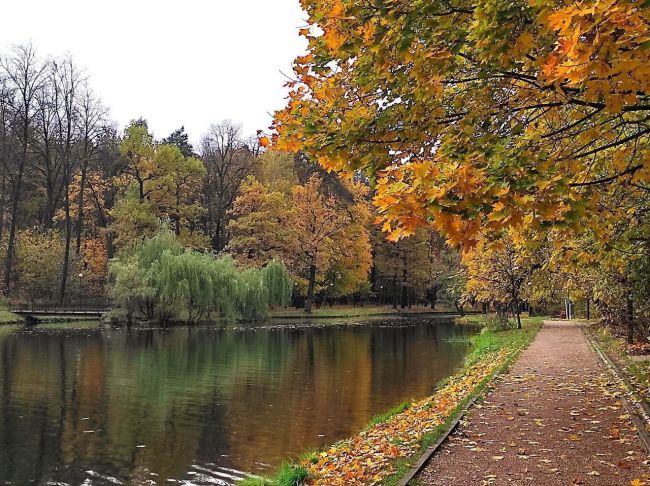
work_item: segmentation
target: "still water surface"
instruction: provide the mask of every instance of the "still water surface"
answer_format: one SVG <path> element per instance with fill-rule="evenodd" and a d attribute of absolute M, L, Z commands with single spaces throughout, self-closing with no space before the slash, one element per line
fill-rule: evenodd
<path fill-rule="evenodd" d="M 283 459 L 310 448 L 322 446 L 358 432 L 371 417 L 408 398 L 426 397 L 437 381 L 449 375 L 460 365 L 469 347 L 461 337 L 474 331 L 441 319 L 395 318 L 369 321 L 366 325 L 243 329 L 179 328 L 168 330 L 132 330 L 98 329 L 96 324 L 45 325 L 33 328 L 0 327 L 0 484 L 228 484 L 247 473 L 262 474 L 271 472 Z"/>

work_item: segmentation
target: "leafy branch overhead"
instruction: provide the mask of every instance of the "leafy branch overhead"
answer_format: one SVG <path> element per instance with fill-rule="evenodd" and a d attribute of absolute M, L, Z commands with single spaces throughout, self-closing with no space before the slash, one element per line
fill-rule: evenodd
<path fill-rule="evenodd" d="M 302 0 L 310 18 L 301 33 L 310 42 L 307 54 L 296 59 L 289 103 L 275 117 L 274 143 L 282 149 L 305 151 L 327 168 L 348 174 L 361 168 L 377 180 L 375 201 L 384 229 L 394 238 L 409 236 L 420 225 L 431 225 L 445 234 L 451 243 L 471 246 L 486 233 L 498 234 L 506 228 L 523 226 L 539 231 L 552 226 L 566 232 L 593 230 L 603 239 L 648 240 L 647 215 L 637 209 L 647 207 L 650 173 L 648 158 L 650 64 L 648 51 L 650 11 L 644 1 L 588 1 L 570 5 L 555 0 L 517 1 L 482 0 L 405 1 Z M 623 230 L 616 224 L 623 219 L 631 223 Z"/>

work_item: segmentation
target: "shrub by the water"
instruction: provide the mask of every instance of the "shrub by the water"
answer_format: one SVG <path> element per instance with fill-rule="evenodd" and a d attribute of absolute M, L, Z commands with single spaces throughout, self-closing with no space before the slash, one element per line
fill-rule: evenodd
<path fill-rule="evenodd" d="M 115 306 L 122 310 L 129 322 L 136 317 L 165 321 L 182 318 L 191 321 L 208 320 L 217 316 L 230 320 L 242 318 L 249 319 L 258 319 L 266 316 L 270 307 L 288 305 L 293 285 L 282 262 L 273 260 L 262 269 L 239 269 L 232 258 L 185 249 L 168 228 L 161 228 L 155 235 L 123 250 L 110 264 L 111 285 L 110 294 Z"/>

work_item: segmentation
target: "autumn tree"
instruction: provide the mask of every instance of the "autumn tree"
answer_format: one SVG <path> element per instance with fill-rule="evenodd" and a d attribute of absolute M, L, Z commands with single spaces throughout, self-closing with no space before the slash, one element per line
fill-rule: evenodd
<path fill-rule="evenodd" d="M 143 203 L 147 197 L 154 190 L 155 186 L 147 183 L 153 180 L 159 175 L 157 166 L 154 156 L 155 145 L 153 137 L 149 132 L 146 120 L 135 120 L 126 128 L 119 147 L 120 153 L 124 159 L 126 165 L 122 168 L 121 172 L 128 177 L 128 181 L 133 181 L 138 191 L 138 198 Z"/>
<path fill-rule="evenodd" d="M 269 189 L 266 185 L 251 177 L 244 182 L 229 214 L 228 232 L 231 236 L 226 251 L 232 255 L 237 261 L 246 266 L 254 266 L 260 268 L 275 257 L 286 261 L 290 260 L 288 242 L 291 237 L 291 229 L 288 225 L 288 220 L 290 208 L 290 195 Z"/>
<path fill-rule="evenodd" d="M 181 228 L 197 222 L 203 211 L 199 196 L 202 184 L 206 171 L 203 161 L 193 156 L 185 156 L 177 145 L 161 144 L 156 149 L 154 158 L 160 177 L 152 182 L 155 186 L 155 190 L 152 196 L 163 217 L 168 217 L 172 222 L 176 236 L 181 235 Z"/>
<path fill-rule="evenodd" d="M 533 226 L 564 222 L 577 226 L 580 214 L 598 209 L 596 198 L 623 183 L 631 190 L 650 177 L 644 155 L 648 132 L 644 118 L 647 112 L 648 78 L 645 73 L 647 52 L 642 47 L 648 32 L 645 7 L 638 1 L 615 6 L 610 2 L 570 6 L 551 1 L 523 4 L 508 2 L 453 2 L 446 4 L 398 1 L 381 8 L 372 2 L 306 0 L 310 27 L 300 31 L 309 41 L 309 53 L 297 59 L 289 106 L 275 116 L 279 147 L 305 150 L 327 167 L 339 170 L 365 169 L 378 174 L 378 204 L 393 235 L 412 234 L 414 227 L 430 219 L 456 243 L 476 239 L 479 227 L 495 229 L 524 222 Z"/>
<path fill-rule="evenodd" d="M 495 241 L 482 240 L 477 246 L 463 255 L 463 263 L 466 268 L 467 277 L 466 292 L 473 298 L 480 302 L 495 302 L 503 306 L 509 306 L 516 317 L 518 326 L 521 330 L 521 315 L 522 294 L 524 287 L 531 282 L 531 278 L 534 272 L 542 267 L 545 262 L 539 251 L 535 253 L 525 250 L 520 238 L 511 231 Z"/>
<path fill-rule="evenodd" d="M 244 183 L 231 211 L 228 229 L 231 239 L 226 249 L 240 262 L 246 265 L 260 267 L 274 257 L 284 261 L 295 279 L 305 283 L 306 297 L 305 310 L 310 313 L 317 291 L 322 291 L 324 295 L 346 295 L 358 292 L 365 286 L 371 264 L 371 251 L 368 227 L 370 216 L 367 200 L 367 190 L 362 184 L 340 181 L 327 187 L 318 174 L 312 173 L 302 185 L 289 158 L 283 155 L 270 157 L 266 154 L 260 158 L 256 172 L 265 179 L 265 183 L 251 177 Z M 285 167 L 280 171 L 264 169 L 267 163 L 272 167 Z"/>
<path fill-rule="evenodd" d="M 338 240 L 345 234 L 345 228 L 353 222 L 353 208 L 342 206 L 334 196 L 323 194 L 321 190 L 322 182 L 320 178 L 314 175 L 303 185 L 296 185 L 292 191 L 292 200 L 293 206 L 288 219 L 288 224 L 294 234 L 291 244 L 293 257 L 300 267 L 305 269 L 307 274 L 307 292 L 304 312 L 311 313 L 314 299 L 318 273 L 327 268 L 335 258 Z"/>

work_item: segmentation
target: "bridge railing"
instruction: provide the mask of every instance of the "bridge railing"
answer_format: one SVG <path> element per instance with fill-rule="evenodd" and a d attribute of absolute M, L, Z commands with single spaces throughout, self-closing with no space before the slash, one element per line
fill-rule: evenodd
<path fill-rule="evenodd" d="M 98 301 L 79 303 L 66 302 L 62 303 L 46 302 L 17 302 L 9 304 L 9 310 L 15 312 L 31 312 L 46 313 L 50 312 L 54 314 L 67 313 L 91 313 L 104 312 L 108 310 L 110 306 L 108 301 L 104 300 L 98 300 Z"/>

